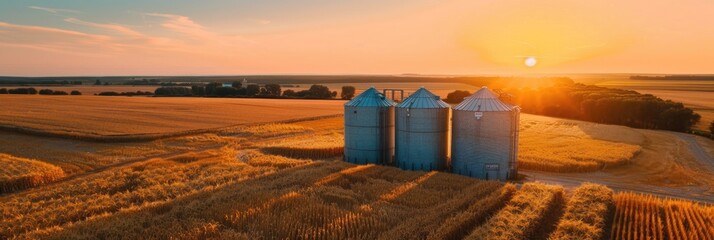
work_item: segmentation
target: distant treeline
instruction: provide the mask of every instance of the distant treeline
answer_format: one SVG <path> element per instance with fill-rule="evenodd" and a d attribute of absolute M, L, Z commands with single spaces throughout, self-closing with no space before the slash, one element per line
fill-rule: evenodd
<path fill-rule="evenodd" d="M 635 91 L 616 89 L 580 84 L 566 84 L 552 87 L 537 89 L 525 89 L 509 91 L 513 97 L 509 100 L 521 107 L 523 112 L 565 118 L 576 119 L 601 123 L 622 125 L 639 128 L 656 129 L 687 132 L 700 120 L 700 115 L 696 114 L 692 109 L 684 107 L 682 103 L 665 100 L 649 94 L 641 94 Z"/>
<path fill-rule="evenodd" d="M 337 92 L 330 90 L 327 86 L 321 85 L 312 85 L 309 89 L 300 91 L 288 90 L 282 91 L 281 84 L 266 84 L 262 86 L 255 84 L 250 84 L 243 87 L 241 82 L 237 81 L 232 83 L 230 87 L 217 82 L 201 85 L 196 85 L 189 87 L 161 87 L 156 89 L 154 93 L 157 96 L 188 96 L 211 97 L 251 97 L 274 98 L 295 98 L 318 99 L 331 99 L 337 97 Z M 341 97 L 343 99 L 350 99 L 354 96 L 355 88 L 350 86 L 344 86 Z"/>
<path fill-rule="evenodd" d="M 70 93 L 68 93 L 64 91 L 60 91 L 48 89 L 37 90 L 34 88 L 18 88 L 12 89 L 0 88 L 0 94 L 14 94 L 33 95 L 37 94 L 42 95 L 82 95 L 80 91 L 75 90 Z"/>
<path fill-rule="evenodd" d="M 71 81 L 63 80 L 65 81 L 45 80 L 11 80 L 7 81 L 0 81 L 0 85 L 81 85 L 84 83 L 81 81 Z"/>
<path fill-rule="evenodd" d="M 637 75 L 633 76 L 628 77 L 633 80 L 714 80 L 714 75 L 674 75 L 654 76 Z"/>
<path fill-rule="evenodd" d="M 107 92 L 103 92 L 95 94 L 95 95 L 102 96 L 150 96 L 154 95 L 154 93 L 147 91 L 126 92 L 119 92 L 109 91 Z"/>
<path fill-rule="evenodd" d="M 495 88 L 522 83 L 533 84 L 549 84 L 572 80 L 565 78 L 531 78 L 487 76 L 438 76 L 416 75 L 238 75 L 234 76 L 126 76 L 104 77 L 0 77 L 0 84 L 8 84 L 20 82 L 30 85 L 35 85 L 44 82 L 82 82 L 86 85 L 119 85 L 146 85 L 169 86 L 190 86 L 196 84 L 205 84 L 213 82 L 227 83 L 244 80 L 256 84 L 284 84 L 295 85 L 304 84 L 308 85 L 317 84 L 379 83 L 460 83 L 472 85 L 477 87 L 488 85 Z"/>
<path fill-rule="evenodd" d="M 635 91 L 608 88 L 591 85 L 587 85 L 579 84 L 562 84 L 550 87 L 535 89 L 509 89 L 507 95 L 502 95 L 502 100 L 521 106 L 522 112 L 562 118 L 576 119 L 600 123 L 623 125 L 637 128 L 656 129 L 684 132 L 689 132 L 694 125 L 700 120 L 700 115 L 696 114 L 692 109 L 684 107 L 682 103 L 665 100 L 649 94 L 641 94 Z M 456 91 L 449 94 L 446 101 L 453 103 L 460 102 L 471 93 L 464 91 Z"/>

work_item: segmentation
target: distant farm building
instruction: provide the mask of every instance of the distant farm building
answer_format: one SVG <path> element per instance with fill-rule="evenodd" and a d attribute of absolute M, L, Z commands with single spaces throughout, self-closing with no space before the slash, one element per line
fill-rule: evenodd
<path fill-rule="evenodd" d="M 447 168 L 448 149 L 449 119 L 450 105 L 444 102 L 437 96 L 422 87 L 396 106 L 396 144 L 395 165 L 406 170 L 421 170 L 425 171 L 438 170 L 443 170 Z"/>
<path fill-rule="evenodd" d="M 517 151 L 520 108 L 501 101 L 496 94 L 484 86 L 471 96 L 453 108 L 452 147 L 451 165 L 454 173 L 485 179 L 493 179 L 504 180 L 517 177 Z"/>
<path fill-rule="evenodd" d="M 344 160 L 352 163 L 363 164 L 373 163 L 374 164 L 391 164 L 394 153 L 394 131 L 395 103 L 387 98 L 372 87 L 362 93 L 345 104 L 344 111 L 345 123 L 345 137 Z"/>

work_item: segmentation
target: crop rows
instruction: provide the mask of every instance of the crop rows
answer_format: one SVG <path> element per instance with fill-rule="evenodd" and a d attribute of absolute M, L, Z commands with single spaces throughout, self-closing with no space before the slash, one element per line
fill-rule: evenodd
<path fill-rule="evenodd" d="M 552 233 L 549 239 L 555 240 L 568 239 L 593 240 L 602 239 L 608 215 L 611 210 L 613 203 L 613 191 L 605 186 L 586 183 L 575 189 L 572 195 L 567 202 L 565 212 L 560 220 L 554 233 Z"/>
<path fill-rule="evenodd" d="M 632 193 L 621 193 L 616 196 L 615 204 L 616 210 L 612 226 L 611 239 L 617 240 L 624 239 L 714 239 L 714 217 L 711 213 L 710 207 L 691 202 L 679 200 L 665 200 L 654 197 L 650 195 L 644 195 Z"/>
<path fill-rule="evenodd" d="M 43 185 L 57 180 L 64 177 L 65 175 L 64 171 L 58 167 L 44 162 L 16 157 L 5 154 L 0 154 L 0 182 L 0 194 L 13 192 Z"/>
<path fill-rule="evenodd" d="M 551 220 L 557 220 L 557 210 L 562 204 L 564 192 L 562 187 L 537 183 L 526 183 L 514 196 L 510 202 L 483 225 L 473 230 L 465 239 L 535 239 L 542 238 L 540 231 L 547 232 L 548 226 Z"/>

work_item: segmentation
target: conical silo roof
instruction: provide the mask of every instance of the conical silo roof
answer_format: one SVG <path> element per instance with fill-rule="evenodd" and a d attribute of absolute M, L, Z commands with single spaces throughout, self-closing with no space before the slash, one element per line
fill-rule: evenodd
<path fill-rule="evenodd" d="M 423 87 L 422 87 L 412 94 L 407 98 L 397 105 L 398 108 L 449 108 L 450 105 L 442 101 L 439 96 L 435 95 L 427 90 Z"/>
<path fill-rule="evenodd" d="M 493 92 L 486 87 L 482 87 L 481 89 L 476 92 L 472 95 L 464 99 L 465 100 L 453 108 L 454 110 L 467 111 L 492 112 L 503 111 L 512 111 L 516 106 L 502 102 L 499 98 L 497 94 Z"/>
<path fill-rule="evenodd" d="M 376 89 L 374 87 L 370 87 L 370 88 L 360 94 L 345 104 L 345 106 L 358 107 L 387 107 L 397 105 L 393 101 L 387 98 L 381 93 Z"/>

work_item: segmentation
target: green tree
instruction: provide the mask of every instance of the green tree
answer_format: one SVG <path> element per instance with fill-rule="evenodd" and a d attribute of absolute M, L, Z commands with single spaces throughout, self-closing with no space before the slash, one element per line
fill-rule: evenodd
<path fill-rule="evenodd" d="M 288 97 L 292 97 L 296 95 L 296 92 L 294 90 L 288 89 L 289 90 L 285 90 L 282 95 Z"/>
<path fill-rule="evenodd" d="M 213 82 L 208 84 L 205 86 L 205 95 L 215 95 L 215 92 L 216 88 L 221 87 L 222 85 L 221 83 L 217 82 Z"/>
<path fill-rule="evenodd" d="M 354 86 L 343 86 L 342 89 L 341 94 L 341 98 L 344 100 L 350 100 L 354 97 L 356 90 Z"/>
<path fill-rule="evenodd" d="M 281 92 L 282 92 L 281 87 L 279 84 L 266 84 L 264 88 L 265 88 L 266 92 L 266 95 L 273 96 L 280 96 Z"/>
<path fill-rule="evenodd" d="M 251 85 L 246 86 L 246 95 L 249 96 L 253 96 L 257 95 L 260 91 L 260 87 L 259 86 L 255 84 L 251 84 Z"/>
<path fill-rule="evenodd" d="M 464 99 L 465 98 L 471 95 L 471 93 L 467 91 L 456 90 L 456 91 L 449 93 L 448 94 L 446 100 L 445 98 L 445 102 L 450 103 L 459 103 L 463 101 Z"/>

